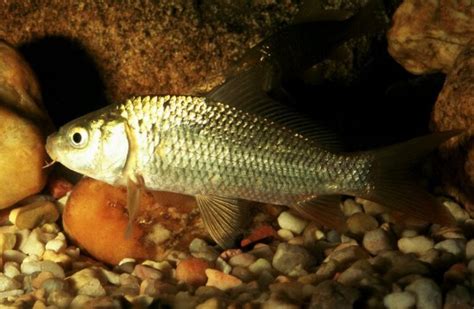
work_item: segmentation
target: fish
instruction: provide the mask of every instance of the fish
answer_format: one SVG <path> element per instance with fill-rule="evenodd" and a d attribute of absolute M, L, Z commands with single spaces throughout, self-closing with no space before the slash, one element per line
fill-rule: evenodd
<path fill-rule="evenodd" d="M 214 97 L 164 95 L 158 96 L 134 97 L 121 104 L 110 105 L 68 123 L 47 138 L 46 151 L 52 159 L 77 172 L 112 185 L 127 187 L 130 220 L 134 218 L 141 190 L 161 190 L 195 196 L 205 226 L 213 240 L 223 248 L 232 247 L 237 236 L 241 234 L 250 217 L 248 201 L 284 205 L 305 217 L 327 226 L 341 226 L 345 220 L 339 206 L 341 195 L 356 196 L 385 205 L 391 210 L 403 212 L 426 221 L 451 224 L 453 219 L 444 208 L 439 206 L 432 196 L 418 187 L 411 174 L 413 165 L 445 141 L 460 133 L 456 131 L 436 133 L 384 148 L 367 151 L 345 153 L 339 151 L 330 134 L 308 120 L 260 93 L 252 95 L 246 90 L 255 89 L 255 80 L 246 77 L 237 89 L 232 88 L 238 100 L 226 102 Z"/>

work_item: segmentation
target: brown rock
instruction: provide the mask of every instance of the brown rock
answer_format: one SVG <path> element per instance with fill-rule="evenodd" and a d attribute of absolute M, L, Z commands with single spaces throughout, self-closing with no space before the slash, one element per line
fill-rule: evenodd
<path fill-rule="evenodd" d="M 359 297 L 359 293 L 355 288 L 347 287 L 337 282 L 328 280 L 321 283 L 317 286 L 313 294 L 311 301 L 310 308 L 353 308 L 353 304 Z"/>
<path fill-rule="evenodd" d="M 229 275 L 214 269 L 207 269 L 205 272 L 208 278 L 208 280 L 206 286 L 216 287 L 217 288 L 224 291 L 230 289 L 234 288 L 242 284 L 241 280 L 231 275 Z"/>
<path fill-rule="evenodd" d="M 12 223 L 14 223 L 17 228 L 22 229 L 32 229 L 43 224 L 48 223 L 52 223 L 56 221 L 59 217 L 59 213 L 56 207 L 53 202 L 47 201 L 40 201 L 17 208 L 11 211 L 9 218 Z"/>
<path fill-rule="evenodd" d="M 133 225 L 131 238 L 125 238 L 125 232 L 128 221 L 128 216 L 125 208 L 126 202 L 126 189 L 111 186 L 92 179 L 83 179 L 75 187 L 70 196 L 63 214 L 63 222 L 65 230 L 71 238 L 96 258 L 107 263 L 116 264 L 124 258 L 129 257 L 137 259 L 159 259 L 164 257 L 170 249 L 185 251 L 192 239 L 207 235 L 197 214 L 194 207 L 194 199 L 189 197 L 176 194 L 156 192 L 152 193 L 147 192 L 142 195 L 137 217 Z"/>
<path fill-rule="evenodd" d="M 392 19 L 392 27 L 387 34 L 389 53 L 409 71 L 415 74 L 422 74 L 437 71 L 442 71 L 446 73 L 450 71 L 458 55 L 474 36 L 474 10 L 470 1 L 454 1 L 446 0 L 436 1 L 414 0 L 405 0 L 398 8 Z"/>
<path fill-rule="evenodd" d="M 474 40 L 460 54 L 456 60 L 454 66 L 447 76 L 444 87 L 439 95 L 432 114 L 432 127 L 434 131 L 457 130 L 464 130 L 466 134 L 458 138 L 454 138 L 445 143 L 440 150 L 440 158 L 437 166 L 443 167 L 441 172 L 445 191 L 463 204 L 471 215 L 474 216 L 474 141 L 472 137 L 474 131 Z"/>
<path fill-rule="evenodd" d="M 177 265 L 176 272 L 176 279 L 190 285 L 198 286 L 206 284 L 207 278 L 205 270 L 209 268 L 209 264 L 206 260 L 198 258 L 192 258 L 194 257 L 183 260 Z"/>

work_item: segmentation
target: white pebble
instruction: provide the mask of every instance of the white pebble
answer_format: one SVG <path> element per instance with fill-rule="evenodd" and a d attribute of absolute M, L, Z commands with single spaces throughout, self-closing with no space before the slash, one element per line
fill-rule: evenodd
<path fill-rule="evenodd" d="M 469 260 L 474 259 L 474 239 L 472 239 L 468 241 L 466 245 L 466 253 L 465 251 L 466 259 Z"/>
<path fill-rule="evenodd" d="M 315 238 L 316 240 L 320 240 L 325 239 L 326 235 L 321 230 L 317 229 L 316 231 L 315 229 L 314 235 L 315 233 Z"/>
<path fill-rule="evenodd" d="M 308 223 L 309 222 L 295 215 L 288 211 L 284 211 L 279 215 L 278 219 L 278 223 L 281 228 L 284 229 L 288 230 L 295 233 L 296 234 L 301 234 Z"/>
<path fill-rule="evenodd" d="M 228 274 L 231 272 L 232 268 L 225 260 L 220 257 L 219 256 L 216 260 L 216 268 L 222 272 L 226 274 Z"/>
<path fill-rule="evenodd" d="M 292 232 L 289 230 L 283 229 L 279 229 L 277 232 L 278 236 L 284 240 L 287 241 L 288 241 L 295 237 L 294 236 Z"/>
<path fill-rule="evenodd" d="M 136 260 L 132 258 L 125 258 L 121 260 L 118 264 L 119 266 L 124 264 L 127 263 L 136 263 Z"/>
<path fill-rule="evenodd" d="M 21 274 L 19 265 L 17 262 L 9 261 L 10 262 L 5 262 L 3 269 L 4 274 L 8 277 L 11 278 L 13 278 Z"/>
<path fill-rule="evenodd" d="M 13 261 L 19 264 L 21 264 L 23 261 L 27 256 L 27 255 L 17 250 L 6 250 L 3 254 L 3 260 L 6 261 Z"/>
<path fill-rule="evenodd" d="M 394 292 L 389 294 L 384 297 L 384 304 L 387 308 L 392 309 L 396 309 L 413 308 L 416 303 L 416 299 L 414 294 L 410 292 L 405 291 L 403 292 Z"/>
<path fill-rule="evenodd" d="M 470 217 L 468 213 L 461 206 L 455 202 L 453 201 L 447 200 L 443 202 L 444 207 L 448 210 L 455 219 L 457 222 L 462 223 L 469 219 Z"/>
<path fill-rule="evenodd" d="M 411 283 L 405 290 L 410 291 L 416 294 L 416 298 L 417 302 L 416 307 L 421 309 L 442 308 L 442 295 L 439 287 L 433 280 L 425 278 L 420 278 Z"/>
<path fill-rule="evenodd" d="M 410 229 L 406 229 L 402 231 L 401 236 L 403 238 L 412 238 L 417 236 L 418 235 L 417 231 Z"/>
<path fill-rule="evenodd" d="M 21 245 L 19 249 L 24 253 L 28 255 L 35 255 L 39 257 L 42 256 L 45 250 L 45 247 L 41 240 L 41 237 L 39 229 L 34 229 L 29 235 L 25 242 Z"/>
<path fill-rule="evenodd" d="M 432 239 L 430 239 L 425 236 L 417 236 L 413 237 L 405 237 L 398 240 L 398 246 L 400 250 L 404 253 L 414 253 L 418 255 L 422 255 L 425 252 L 432 248 L 433 248 L 434 243 Z"/>
<path fill-rule="evenodd" d="M 39 260 L 39 259 L 36 255 L 32 255 L 26 257 L 21 264 L 20 268 L 22 273 L 27 275 L 32 273 L 41 271 L 41 266 Z"/>
<path fill-rule="evenodd" d="M 465 251 L 466 244 L 464 239 L 447 239 L 436 244 L 434 247 L 436 249 L 448 252 L 458 257 L 462 257 L 464 255 Z"/>
<path fill-rule="evenodd" d="M 60 239 L 54 239 L 47 242 L 45 248 L 46 250 L 50 250 L 55 252 L 59 252 L 65 249 L 66 247 L 67 246 L 65 241 Z"/>
<path fill-rule="evenodd" d="M 20 289 L 21 287 L 21 283 L 13 279 L 6 276 L 5 274 L 1 273 L 0 274 L 0 292 L 10 291 L 11 290 Z"/>
<path fill-rule="evenodd" d="M 0 233 L 0 253 L 6 251 L 4 250 L 8 250 L 13 249 L 16 243 L 16 234 L 14 233 Z"/>
<path fill-rule="evenodd" d="M 63 269 L 57 263 L 50 261 L 41 261 L 40 263 L 39 261 L 40 267 L 42 272 L 49 272 L 53 274 L 56 278 L 64 279 L 65 278 L 65 274 Z"/>
<path fill-rule="evenodd" d="M 355 201 L 354 199 L 350 198 L 348 199 L 346 199 L 342 204 L 342 210 L 345 216 L 348 217 L 355 213 L 362 212 L 362 206 Z"/>

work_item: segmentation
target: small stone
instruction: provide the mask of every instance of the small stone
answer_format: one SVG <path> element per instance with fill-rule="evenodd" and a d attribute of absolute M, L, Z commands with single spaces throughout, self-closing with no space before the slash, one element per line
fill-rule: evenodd
<path fill-rule="evenodd" d="M 402 253 L 398 251 L 386 251 L 388 252 L 383 252 L 373 258 L 371 262 L 374 267 L 377 271 L 382 273 L 383 277 L 386 282 L 394 282 L 405 276 L 417 274 L 418 275 L 425 275 L 430 273 L 430 272 L 426 264 L 421 262 L 411 255 L 407 255 Z"/>
<path fill-rule="evenodd" d="M 41 225 L 45 223 L 51 223 L 56 221 L 59 217 L 59 213 L 56 207 L 53 202 L 47 201 L 38 201 L 31 204 L 14 209 L 10 213 L 9 220 L 13 223 L 20 229 L 32 229 Z"/>
<path fill-rule="evenodd" d="M 16 262 L 12 262 L 8 261 L 10 262 L 5 262 L 3 269 L 3 273 L 8 277 L 11 278 L 13 278 L 21 274 L 19 264 Z"/>
<path fill-rule="evenodd" d="M 416 295 L 417 307 L 422 309 L 427 308 L 442 308 L 442 295 L 439 287 L 433 280 L 425 278 L 421 278 L 416 280 L 405 288 L 406 291 L 412 292 Z"/>
<path fill-rule="evenodd" d="M 21 264 L 26 257 L 27 255 L 17 250 L 5 250 L 7 251 L 3 252 L 3 259 L 5 262 L 8 261 L 17 262 L 15 263 Z"/>
<path fill-rule="evenodd" d="M 16 235 L 13 233 L 1 233 L 0 236 L 0 253 L 2 253 L 6 250 L 8 250 L 13 249 L 16 243 Z"/>
<path fill-rule="evenodd" d="M 263 290 L 267 289 L 268 286 L 275 281 L 275 278 L 270 271 L 265 270 L 261 272 L 257 280 L 259 287 Z"/>
<path fill-rule="evenodd" d="M 212 286 L 224 291 L 229 289 L 234 288 L 242 284 L 241 280 L 231 275 L 227 274 L 224 273 L 214 269 L 213 269 L 208 268 L 205 272 L 208 279 L 206 286 Z"/>
<path fill-rule="evenodd" d="M 214 262 L 217 258 L 219 254 L 216 250 L 208 245 L 204 240 L 197 238 L 196 238 L 189 244 L 189 249 L 192 255 L 197 258 L 201 258 L 206 260 L 210 262 Z"/>
<path fill-rule="evenodd" d="M 257 258 L 263 258 L 269 261 L 271 261 L 273 257 L 274 253 L 268 244 L 256 244 L 252 250 L 248 252 Z"/>
<path fill-rule="evenodd" d="M 37 257 L 35 256 L 27 256 L 23 261 L 20 267 L 22 273 L 27 275 L 32 274 L 36 272 L 40 272 L 41 270 L 41 266 L 39 261 Z"/>
<path fill-rule="evenodd" d="M 468 268 L 467 266 L 469 272 L 474 275 L 474 259 L 473 259 L 469 261 L 468 266 Z"/>
<path fill-rule="evenodd" d="M 386 231 L 379 228 L 367 232 L 364 235 L 363 240 L 363 244 L 364 248 L 368 250 L 372 255 L 376 255 L 380 252 L 386 250 L 392 250 L 391 241 Z"/>
<path fill-rule="evenodd" d="M 40 263 L 39 261 L 41 271 L 44 272 L 49 272 L 53 274 L 55 278 L 61 278 L 61 279 L 65 278 L 65 274 L 63 269 L 57 264 L 51 261 L 41 261 Z"/>
<path fill-rule="evenodd" d="M 232 268 L 225 260 L 220 257 L 216 259 L 216 263 L 215 264 L 216 268 L 224 273 L 228 274 L 231 272 Z"/>
<path fill-rule="evenodd" d="M 40 288 L 44 281 L 51 278 L 54 278 L 53 274 L 49 272 L 40 272 L 32 281 L 32 286 L 37 289 Z"/>
<path fill-rule="evenodd" d="M 86 268 L 75 273 L 67 279 L 76 290 L 77 294 L 90 296 L 94 297 L 103 296 L 107 294 L 103 287 L 99 279 L 99 275 L 97 269 Z"/>
<path fill-rule="evenodd" d="M 316 240 L 320 240 L 325 239 L 326 235 L 321 230 L 317 229 L 318 230 L 315 230 L 314 236 Z"/>
<path fill-rule="evenodd" d="M 15 290 L 10 290 L 2 292 L 0 292 L 0 299 L 8 298 L 17 296 L 22 295 L 24 294 L 24 290 L 20 289 L 13 289 Z"/>
<path fill-rule="evenodd" d="M 67 246 L 65 240 L 59 239 L 54 239 L 49 241 L 48 241 L 45 246 L 46 251 L 47 250 L 50 250 L 56 252 L 56 253 L 61 251 L 65 249 Z"/>
<path fill-rule="evenodd" d="M 142 262 L 142 265 L 151 267 L 161 272 L 165 278 L 169 278 L 172 276 L 174 269 L 168 261 L 160 261 L 160 262 L 149 260 L 144 260 L 146 261 Z"/>
<path fill-rule="evenodd" d="M 326 237 L 329 242 L 334 244 L 336 243 L 340 243 L 341 241 L 341 237 L 340 233 L 339 233 L 335 230 L 331 230 L 327 232 Z"/>
<path fill-rule="evenodd" d="M 452 308 L 456 308 L 462 305 L 468 308 L 468 305 L 472 304 L 472 302 L 474 299 L 469 290 L 464 286 L 460 285 L 456 285 L 454 288 L 447 292 L 444 306 L 452 306 Z"/>
<path fill-rule="evenodd" d="M 71 302 L 70 305 L 71 308 L 87 308 L 87 304 L 94 298 L 91 296 L 79 294 L 80 295 L 75 296 Z"/>
<path fill-rule="evenodd" d="M 345 269 L 355 261 L 357 260 L 369 258 L 371 256 L 364 249 L 356 245 L 348 244 L 350 245 L 345 246 L 345 244 L 341 244 L 327 257 L 325 261 L 333 260 L 336 261 L 340 270 Z"/>
<path fill-rule="evenodd" d="M 222 301 L 218 298 L 214 297 L 211 298 L 210 298 L 205 301 L 197 306 L 196 305 L 196 309 L 218 309 L 224 306 L 223 305 Z"/>
<path fill-rule="evenodd" d="M 399 309 L 410 308 L 414 307 L 416 303 L 416 299 L 415 294 L 412 293 L 407 291 L 402 291 L 404 292 L 394 292 L 389 294 L 384 297 L 384 304 L 387 308 L 392 309 Z"/>
<path fill-rule="evenodd" d="M 466 244 L 465 240 L 461 239 L 448 239 L 437 243 L 434 247 L 435 249 L 442 250 L 450 253 L 456 256 L 457 257 L 463 257 L 465 250 Z"/>
<path fill-rule="evenodd" d="M 230 258 L 229 260 L 229 264 L 232 266 L 248 267 L 248 266 L 254 262 L 255 262 L 256 258 L 251 254 L 247 253 L 241 253 Z"/>
<path fill-rule="evenodd" d="M 22 287 L 21 283 L 20 283 L 14 279 L 7 277 L 5 274 L 1 273 L 0 274 L 0 292 L 10 291 L 12 290 L 19 289 Z"/>
<path fill-rule="evenodd" d="M 207 278 L 205 271 L 209 267 L 209 263 L 206 260 L 197 258 L 189 258 L 182 261 L 177 265 L 176 270 L 176 279 L 187 284 L 195 286 L 200 286 L 206 284 Z"/>
<path fill-rule="evenodd" d="M 354 199 L 350 198 L 347 198 L 342 204 L 342 210 L 345 216 L 348 217 L 356 213 L 362 212 L 362 208 L 360 204 L 357 203 Z"/>
<path fill-rule="evenodd" d="M 376 216 L 382 214 L 386 212 L 386 208 L 380 204 L 367 200 L 360 198 L 356 198 L 355 201 L 363 206 L 364 212 L 369 215 L 374 216 Z"/>
<path fill-rule="evenodd" d="M 358 235 L 362 235 L 366 232 L 374 229 L 378 227 L 378 223 L 377 220 L 370 215 L 363 213 L 355 213 L 347 219 L 347 224 L 348 230 L 354 234 Z"/>
<path fill-rule="evenodd" d="M 458 223 L 462 223 L 469 219 L 470 217 L 468 212 L 463 209 L 460 205 L 453 201 L 447 200 L 443 202 L 444 207 L 447 209 Z"/>
<path fill-rule="evenodd" d="M 38 229 L 34 229 L 29 235 L 28 237 L 22 246 L 20 246 L 20 250 L 24 253 L 28 255 L 35 255 L 39 257 L 40 257 L 44 254 L 45 248 L 44 244 L 41 240 L 40 230 Z"/>
<path fill-rule="evenodd" d="M 288 241 L 294 238 L 294 237 L 293 233 L 289 230 L 283 229 L 279 229 L 277 232 L 277 234 L 282 240 L 287 241 Z"/>
<path fill-rule="evenodd" d="M 398 247 L 402 253 L 414 253 L 418 255 L 421 255 L 432 248 L 433 248 L 434 244 L 433 240 L 425 236 L 414 236 L 416 237 L 406 238 L 402 238 L 398 240 Z"/>
<path fill-rule="evenodd" d="M 301 246 L 304 246 L 304 238 L 302 236 L 298 236 L 296 237 L 295 237 L 289 240 L 288 243 L 289 244 Z"/>
<path fill-rule="evenodd" d="M 252 273 L 259 274 L 263 271 L 271 271 L 272 267 L 269 261 L 263 258 L 260 258 L 250 265 L 249 266 L 248 268 Z"/>
<path fill-rule="evenodd" d="M 406 229 L 402 231 L 401 236 L 403 238 L 412 238 L 416 236 L 418 236 L 418 232 L 414 230 L 410 229 Z"/>
<path fill-rule="evenodd" d="M 244 282 L 248 282 L 254 279 L 253 273 L 251 272 L 246 268 L 239 266 L 237 266 L 232 269 L 231 274 L 232 275 L 240 279 Z"/>
<path fill-rule="evenodd" d="M 163 278 L 163 274 L 159 271 L 151 267 L 146 266 L 142 265 L 138 264 L 140 265 L 136 265 L 132 274 L 136 276 L 142 280 L 149 279 L 161 279 Z"/>
<path fill-rule="evenodd" d="M 467 260 L 469 260 L 474 259 L 474 239 L 471 239 L 466 243 L 465 254 Z"/>
<path fill-rule="evenodd" d="M 69 268 L 72 264 L 73 260 L 72 259 L 69 255 L 62 253 L 58 253 L 50 250 L 46 250 L 42 256 L 43 260 L 53 262 L 59 265 L 64 268 Z"/>
<path fill-rule="evenodd" d="M 309 222 L 295 215 L 289 211 L 284 211 L 279 215 L 278 219 L 278 223 L 281 228 L 284 229 L 288 230 L 296 234 L 301 234 L 308 223 Z"/>
<path fill-rule="evenodd" d="M 58 278 L 51 277 L 46 279 L 41 283 L 40 287 L 44 289 L 47 293 L 48 294 L 52 293 L 54 291 L 60 291 L 65 290 L 69 287 L 66 281 L 62 279 Z"/>
<path fill-rule="evenodd" d="M 311 257 L 307 250 L 302 247 L 288 244 L 284 243 L 280 243 L 274 256 L 272 262 L 273 267 L 279 271 L 285 274 L 292 276 L 297 276 L 307 274 L 304 270 L 306 266 L 307 267 L 311 260 Z"/>
<path fill-rule="evenodd" d="M 359 293 L 356 289 L 342 285 L 334 281 L 328 280 L 317 285 L 313 293 L 309 307 L 312 308 L 353 308 L 355 302 L 359 297 Z"/>
<path fill-rule="evenodd" d="M 456 262 L 458 259 L 452 254 L 448 252 L 441 250 L 439 250 L 432 248 L 419 257 L 419 260 L 423 262 L 427 263 L 431 265 L 436 269 L 445 269 Z"/>
<path fill-rule="evenodd" d="M 99 268 L 99 269 L 103 277 L 111 284 L 115 285 L 119 285 L 120 283 L 120 274 L 110 271 L 102 267 Z"/>
<path fill-rule="evenodd" d="M 48 296 L 47 301 L 49 305 L 56 306 L 60 308 L 71 308 L 69 307 L 75 308 L 72 306 L 70 306 L 72 301 L 73 301 L 73 297 L 69 292 L 62 290 L 51 290 Z M 61 280 L 59 279 L 49 279 L 52 280 Z M 56 287 L 60 288 L 60 285 Z"/>
<path fill-rule="evenodd" d="M 154 297 L 159 297 L 163 298 L 164 295 L 175 295 L 178 291 L 177 287 L 174 285 L 156 280 L 150 279 L 146 279 L 141 282 L 139 292 L 140 295 L 146 295 Z"/>

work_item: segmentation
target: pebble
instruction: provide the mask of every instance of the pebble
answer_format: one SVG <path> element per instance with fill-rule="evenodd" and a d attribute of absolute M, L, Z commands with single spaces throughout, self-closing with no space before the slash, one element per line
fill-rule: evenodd
<path fill-rule="evenodd" d="M 72 264 L 72 258 L 68 255 L 63 253 L 59 253 L 49 250 L 45 250 L 45 251 L 42 257 L 44 261 L 45 260 L 51 261 L 57 264 L 66 269 L 70 268 Z"/>
<path fill-rule="evenodd" d="M 67 290 L 69 286 L 67 282 L 65 280 L 58 278 L 48 278 L 44 280 L 41 283 L 40 287 L 44 289 L 47 293 L 48 294 L 52 293 L 54 291 L 60 291 Z"/>
<path fill-rule="evenodd" d="M 293 233 L 289 230 L 285 229 L 279 229 L 277 232 L 277 234 L 282 240 L 287 241 L 288 241 L 294 238 L 294 237 Z"/>
<path fill-rule="evenodd" d="M 229 262 L 230 265 L 234 267 L 237 266 L 243 267 L 247 267 L 251 264 L 256 261 L 256 259 L 252 254 L 246 253 L 241 253 L 230 258 L 228 262 Z"/>
<path fill-rule="evenodd" d="M 431 265 L 436 269 L 445 269 L 456 262 L 457 258 L 452 254 L 448 252 L 432 248 L 419 257 L 419 260 L 427 263 Z"/>
<path fill-rule="evenodd" d="M 342 210 L 345 216 L 348 217 L 356 213 L 358 213 L 362 212 L 362 206 L 355 201 L 355 200 L 351 198 L 347 198 L 342 204 Z"/>
<path fill-rule="evenodd" d="M 425 278 L 421 278 L 416 280 L 405 288 L 406 292 L 407 291 L 413 292 L 416 296 L 416 304 L 417 308 L 423 309 L 440 308 L 442 307 L 442 295 L 439 286 L 431 279 Z"/>
<path fill-rule="evenodd" d="M 0 236 L 0 253 L 2 253 L 6 250 L 8 250 L 13 249 L 16 243 L 16 235 L 13 233 L 1 233 Z"/>
<path fill-rule="evenodd" d="M 7 251 L 3 252 L 3 260 L 6 261 L 11 261 L 21 264 L 23 260 L 27 257 L 27 255 L 17 250 L 5 250 Z"/>
<path fill-rule="evenodd" d="M 361 204 L 363 208 L 365 213 L 370 215 L 375 216 L 382 214 L 386 212 L 386 208 L 380 204 L 367 200 L 360 198 L 356 198 L 355 201 L 359 204 Z"/>
<path fill-rule="evenodd" d="M 38 201 L 25 206 L 19 207 L 14 209 L 10 212 L 9 217 L 10 222 L 14 223 L 19 229 L 32 229 L 46 223 L 51 223 L 56 221 L 59 217 L 59 212 L 53 202 L 44 200 L 42 201 Z"/>
<path fill-rule="evenodd" d="M 350 232 L 357 235 L 362 235 L 366 232 L 374 229 L 378 227 L 378 223 L 376 219 L 370 215 L 369 215 L 365 213 L 355 213 L 347 219 L 347 227 Z"/>
<path fill-rule="evenodd" d="M 473 275 L 474 275 L 474 259 L 473 259 L 469 261 L 468 266 L 467 268 L 469 272 Z"/>
<path fill-rule="evenodd" d="M 274 256 L 272 262 L 273 267 L 284 274 L 291 276 L 299 276 L 307 273 L 303 270 L 307 267 L 311 260 L 311 257 L 307 250 L 302 247 L 288 244 L 284 243 L 280 243 Z"/>
<path fill-rule="evenodd" d="M 271 271 L 272 267 L 272 266 L 268 260 L 263 258 L 260 258 L 255 261 L 255 262 L 248 266 L 248 268 L 252 273 L 259 274 L 263 272 L 264 271 Z"/>
<path fill-rule="evenodd" d="M 460 258 L 464 256 L 465 252 L 466 244 L 465 240 L 461 239 L 447 239 L 436 244 L 434 247 L 436 249 L 448 252 Z"/>
<path fill-rule="evenodd" d="M 412 308 L 414 307 L 416 303 L 416 299 L 415 294 L 412 293 L 407 291 L 403 291 L 401 292 L 395 292 L 388 294 L 385 296 L 383 301 L 386 308 L 391 309 L 399 309 Z"/>
<path fill-rule="evenodd" d="M 341 244 L 327 257 L 325 261 L 334 260 L 338 265 L 338 269 L 344 269 L 346 268 L 355 261 L 362 259 L 369 258 L 369 254 L 362 248 L 356 245 L 350 244 Z"/>
<path fill-rule="evenodd" d="M 244 282 L 248 282 L 254 279 L 254 277 L 253 273 L 248 270 L 247 268 L 239 266 L 237 266 L 232 269 L 231 274 L 232 275 L 240 279 Z"/>
<path fill-rule="evenodd" d="M 416 236 L 414 237 L 404 237 L 399 239 L 398 242 L 398 247 L 401 252 L 406 253 L 414 253 L 418 255 L 421 255 L 432 248 L 433 248 L 434 244 L 433 240 L 425 236 Z"/>
<path fill-rule="evenodd" d="M 69 308 L 73 299 L 73 297 L 69 292 L 62 290 L 51 290 L 48 295 L 47 302 L 50 305 L 55 306 L 61 308 Z M 56 280 L 58 279 L 53 279 Z"/>
<path fill-rule="evenodd" d="M 228 274 L 226 274 L 217 270 L 209 268 L 205 272 L 208 279 L 206 286 L 216 287 L 217 288 L 224 291 L 227 290 L 234 288 L 242 284 L 242 282 L 240 279 Z"/>
<path fill-rule="evenodd" d="M 75 290 L 76 290 L 78 294 L 83 295 L 97 297 L 106 295 L 106 292 L 101 283 L 99 275 L 97 269 L 86 268 L 75 273 L 67 279 L 72 285 Z"/>
<path fill-rule="evenodd" d="M 223 303 L 219 298 L 213 297 L 212 297 L 203 302 L 195 307 L 197 309 L 214 309 L 223 308 Z"/>
<path fill-rule="evenodd" d="M 465 251 L 465 255 L 467 260 L 471 260 L 474 259 L 474 239 L 470 239 L 466 244 Z"/>
<path fill-rule="evenodd" d="M 65 240 L 61 239 L 54 239 L 49 241 L 48 241 L 45 246 L 46 251 L 47 250 L 50 250 L 57 253 L 63 250 L 67 247 Z"/>
<path fill-rule="evenodd" d="M 21 274 L 19 264 L 16 262 L 8 261 L 7 263 L 6 261 L 3 267 L 3 272 L 7 277 L 12 278 L 13 278 Z"/>
<path fill-rule="evenodd" d="M 464 286 L 460 285 L 456 285 L 455 287 L 450 290 L 446 293 L 445 302 L 445 307 L 448 306 L 453 306 L 453 308 L 457 307 L 461 305 L 467 306 L 471 304 L 474 300 L 474 296 L 472 296 L 470 291 Z"/>
<path fill-rule="evenodd" d="M 178 263 L 176 270 L 176 280 L 180 281 L 190 285 L 197 286 L 203 285 L 207 282 L 207 277 L 205 271 L 210 265 L 206 260 L 192 257 L 184 260 Z"/>
<path fill-rule="evenodd" d="M 140 264 L 136 265 L 132 274 L 141 279 L 141 280 L 150 279 L 162 279 L 163 275 L 160 271 L 148 266 L 147 266 Z"/>
<path fill-rule="evenodd" d="M 359 291 L 351 287 L 348 287 L 336 282 L 331 280 L 327 280 L 317 285 L 313 293 L 309 307 L 312 308 L 353 308 L 355 302 L 359 297 Z"/>
<path fill-rule="evenodd" d="M 92 296 L 79 294 L 73 298 L 70 304 L 70 307 L 73 308 L 86 308 L 88 307 L 88 303 L 93 300 L 93 298 Z"/>
<path fill-rule="evenodd" d="M 465 210 L 458 204 L 456 202 L 448 200 L 446 200 L 442 203 L 444 206 L 451 214 L 458 223 L 462 223 L 469 219 L 470 219 L 469 213 Z"/>
<path fill-rule="evenodd" d="M 201 258 L 206 260 L 210 262 L 214 262 L 217 258 L 219 254 L 216 250 L 207 244 L 204 240 L 197 238 L 196 238 L 189 244 L 189 249 L 192 255 L 197 258 Z"/>
<path fill-rule="evenodd" d="M 11 291 L 11 290 L 20 289 L 22 286 L 22 284 L 14 279 L 10 278 L 4 274 L 2 273 L 0 273 L 0 292 Z"/>
<path fill-rule="evenodd" d="M 41 257 L 43 254 L 45 250 L 45 246 L 43 242 L 41 240 L 40 230 L 38 229 L 34 229 L 28 236 L 24 243 L 24 244 L 21 245 L 19 249 L 24 253 L 28 255 L 35 255 L 39 257 Z"/>
<path fill-rule="evenodd" d="M 228 274 L 231 272 L 232 268 L 225 260 L 220 257 L 218 257 L 215 264 L 216 268 L 224 273 Z"/>
<path fill-rule="evenodd" d="M 373 255 L 377 255 L 380 252 L 386 250 L 392 250 L 393 248 L 390 238 L 387 232 L 382 229 L 378 228 L 367 232 L 364 234 L 363 241 L 363 247 Z"/>
<path fill-rule="evenodd" d="M 269 260 L 267 261 L 271 261 L 273 257 L 274 253 L 270 246 L 266 244 L 256 244 L 252 250 L 248 252 L 257 258 L 263 258 Z"/>
<path fill-rule="evenodd" d="M 40 288 L 44 281 L 48 280 L 46 279 L 54 278 L 53 274 L 49 272 L 41 272 L 37 274 L 37 276 L 32 279 L 32 286 L 37 289 Z"/>
<path fill-rule="evenodd" d="M 302 233 L 305 228 L 308 224 L 308 221 L 305 220 L 294 214 L 289 211 L 283 211 L 278 217 L 278 223 L 281 228 L 284 229 L 288 230 L 298 235 Z"/>

